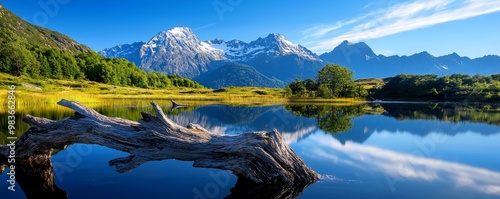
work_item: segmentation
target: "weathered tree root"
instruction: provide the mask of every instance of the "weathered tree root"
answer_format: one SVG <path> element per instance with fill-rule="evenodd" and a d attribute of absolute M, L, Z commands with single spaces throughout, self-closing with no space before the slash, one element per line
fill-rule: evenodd
<path fill-rule="evenodd" d="M 198 125 L 192 124 L 185 127 L 179 125 L 167 118 L 159 105 L 154 102 L 151 103 L 157 116 L 142 112 L 143 118 L 136 122 L 120 118 L 114 118 L 105 116 L 88 107 L 84 106 L 77 102 L 69 101 L 63 99 L 58 104 L 75 110 L 75 115 L 56 121 L 27 115 L 23 120 L 32 126 L 16 142 L 16 159 L 27 159 L 36 155 L 50 155 L 53 148 L 62 149 L 74 143 L 97 144 L 129 153 L 130 156 L 109 161 L 110 166 L 115 166 L 118 172 L 124 172 L 135 168 L 148 161 L 171 159 L 187 161 L 194 161 L 193 167 L 215 168 L 232 171 L 240 180 L 255 183 L 312 183 L 318 179 L 318 174 L 308 167 L 303 162 L 284 141 L 278 131 L 246 133 L 235 136 L 223 135 L 209 131 Z M 7 146 L 0 146 L 0 160 L 8 156 L 9 150 Z"/>

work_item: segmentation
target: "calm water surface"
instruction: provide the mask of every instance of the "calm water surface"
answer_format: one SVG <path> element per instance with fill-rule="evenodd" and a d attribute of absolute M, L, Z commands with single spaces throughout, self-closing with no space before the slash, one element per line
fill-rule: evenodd
<path fill-rule="evenodd" d="M 500 109 L 493 106 L 474 107 L 469 105 L 452 104 L 373 104 L 343 107 L 310 105 L 293 105 L 253 107 L 238 107 L 226 105 L 211 105 L 178 109 L 170 113 L 170 117 L 179 124 L 197 123 L 210 130 L 230 134 L 238 134 L 247 132 L 278 129 L 286 141 L 305 162 L 321 175 L 321 180 L 305 188 L 297 198 L 500 198 Z M 149 162 L 129 172 L 119 173 L 112 167 L 108 166 L 108 160 L 127 156 L 126 153 L 95 145 L 76 144 L 53 155 L 52 160 L 55 184 L 71 198 L 213 198 L 252 196 L 244 192 L 245 186 L 234 189 L 237 179 L 230 172 L 211 169 L 192 168 L 192 163 L 173 160 Z M 141 111 L 153 112 L 148 106 L 120 106 L 116 107 L 96 107 L 98 111 L 106 115 L 137 120 Z M 0 198 L 26 198 L 24 190 L 33 191 L 37 180 L 14 192 L 7 190 L 7 170 L 0 175 Z M 54 119 L 58 119 L 71 115 L 72 111 L 49 110 L 35 113 L 28 111 L 19 114 L 33 114 Z M 18 128 L 23 132 L 29 127 L 19 121 Z M 0 144 L 6 143 L 5 135 L 1 133 Z M 249 189 L 264 193 L 272 189 Z M 5 125 L 5 115 L 0 115 L 1 125 Z"/>

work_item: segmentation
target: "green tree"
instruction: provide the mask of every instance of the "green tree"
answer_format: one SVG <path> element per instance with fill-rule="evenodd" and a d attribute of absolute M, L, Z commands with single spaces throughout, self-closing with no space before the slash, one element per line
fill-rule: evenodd
<path fill-rule="evenodd" d="M 321 84 L 318 88 L 318 95 L 324 98 L 330 98 L 334 97 L 334 93 L 333 93 L 332 89 L 329 88 L 328 85 L 324 84 Z"/>
<path fill-rule="evenodd" d="M 320 97 L 330 98 L 328 97 L 351 97 L 355 83 L 353 77 L 353 73 L 348 69 L 339 65 L 335 64 L 328 64 L 319 71 L 317 77 L 317 81 L 320 87 L 323 87 L 323 89 L 328 89 L 332 92 L 320 92 L 328 95 Z"/>
<path fill-rule="evenodd" d="M 294 96 L 302 97 L 306 97 L 308 92 L 305 86 L 303 81 L 301 80 L 295 80 L 287 86 L 291 91 Z"/>

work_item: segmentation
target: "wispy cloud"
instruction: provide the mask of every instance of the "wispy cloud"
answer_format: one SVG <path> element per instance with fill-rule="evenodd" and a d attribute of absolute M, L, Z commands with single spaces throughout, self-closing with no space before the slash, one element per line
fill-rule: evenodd
<path fill-rule="evenodd" d="M 320 25 L 304 30 L 303 33 L 305 36 L 305 38 L 311 38 L 309 37 L 317 38 L 321 37 L 335 30 L 339 29 L 343 27 L 354 23 L 360 20 L 358 17 L 357 19 L 353 19 L 349 21 L 344 22 L 338 21 L 336 24 L 332 25 Z"/>
<path fill-rule="evenodd" d="M 216 24 L 217 23 L 213 23 L 199 27 L 193 29 L 194 31 L 199 30 L 210 27 Z"/>
<path fill-rule="evenodd" d="M 401 3 L 389 6 L 386 8 L 373 11 L 359 17 L 342 21 L 338 21 L 328 25 L 321 25 L 309 28 L 302 32 L 304 39 L 308 45 L 307 47 L 314 51 L 329 51 L 344 40 L 354 41 L 355 42 L 378 38 L 403 32 L 418 29 L 452 21 L 465 19 L 494 12 L 500 11 L 500 1 L 496 0 L 468 0 L 464 1 L 458 0 L 430 0 L 428 1 L 416 1 Z"/>

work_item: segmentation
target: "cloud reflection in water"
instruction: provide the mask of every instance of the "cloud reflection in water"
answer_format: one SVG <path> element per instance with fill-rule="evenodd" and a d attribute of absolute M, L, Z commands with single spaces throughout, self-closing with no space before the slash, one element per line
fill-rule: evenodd
<path fill-rule="evenodd" d="M 309 141 L 316 144 L 308 149 L 305 155 L 316 158 L 327 159 L 337 164 L 341 164 L 363 170 L 379 172 L 388 176 L 394 179 L 398 179 L 402 181 L 408 180 L 432 182 L 449 183 L 457 188 L 468 188 L 482 193 L 500 196 L 500 173 L 486 169 L 459 163 L 442 160 L 380 148 L 380 147 L 365 145 L 346 141 L 345 146 L 334 138 L 323 136 L 311 136 Z"/>

